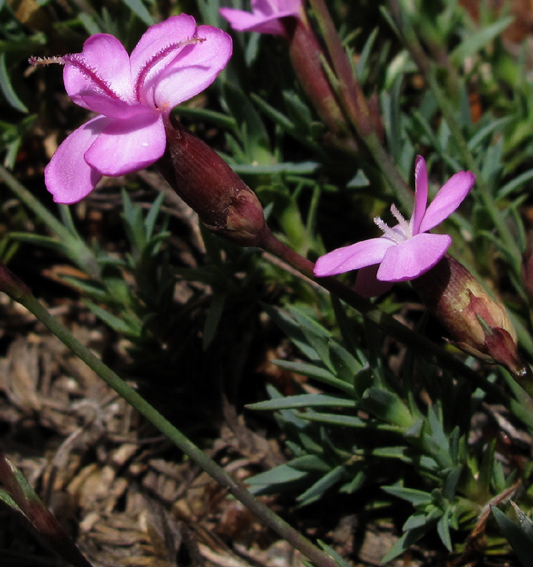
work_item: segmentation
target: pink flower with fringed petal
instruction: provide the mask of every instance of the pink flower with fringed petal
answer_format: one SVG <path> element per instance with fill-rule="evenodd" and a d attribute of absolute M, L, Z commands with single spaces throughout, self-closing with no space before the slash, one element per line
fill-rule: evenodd
<path fill-rule="evenodd" d="M 452 238 L 445 234 L 432 234 L 428 232 L 439 224 L 456 210 L 474 185 L 475 177 L 470 171 L 461 171 L 453 175 L 438 192 L 431 204 L 427 207 L 428 191 L 428 178 L 425 160 L 418 155 L 415 170 L 415 201 L 413 215 L 408 223 L 393 204 L 391 211 L 398 224 L 391 228 L 379 218 L 373 220 L 384 233 L 382 237 L 362 241 L 333 251 L 319 258 L 316 263 L 314 273 L 319 277 L 335 275 L 353 270 L 358 270 L 355 286 L 356 291 L 367 298 L 379 295 L 391 288 L 394 282 L 412 280 L 420 276 L 434 266 L 442 259 L 452 242 Z"/>
<path fill-rule="evenodd" d="M 303 6 L 303 0 L 252 0 L 251 3 L 252 12 L 229 8 L 222 8 L 219 10 L 222 16 L 227 19 L 233 29 L 240 31 L 250 31 L 268 34 L 281 35 L 285 33 L 283 26 L 279 20 L 282 18 L 291 16 L 298 17 L 299 13 Z"/>
<path fill-rule="evenodd" d="M 107 34 L 97 34 L 87 39 L 81 53 L 68 55 L 58 58 L 65 65 L 63 78 L 67 93 L 76 104 L 99 114 L 69 135 L 58 148 L 45 170 L 45 182 L 55 201 L 61 203 L 75 203 L 92 191 L 102 176 L 118 176 L 142 169 L 161 158 L 166 148 L 165 121 L 174 107 L 196 95 L 209 86 L 226 65 L 232 53 L 232 42 L 230 36 L 221 30 L 210 26 L 197 26 L 193 17 L 182 14 L 168 19 L 149 28 L 129 56 L 119 39 Z"/>

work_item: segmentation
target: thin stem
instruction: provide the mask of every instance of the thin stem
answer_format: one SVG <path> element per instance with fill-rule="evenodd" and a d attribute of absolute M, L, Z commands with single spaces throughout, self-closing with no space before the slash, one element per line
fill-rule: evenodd
<path fill-rule="evenodd" d="M 287 541 L 318 567 L 336 567 L 335 561 L 328 555 L 317 547 L 264 504 L 253 496 L 242 483 L 234 479 L 204 453 L 131 387 L 99 359 L 86 347 L 74 338 L 66 328 L 46 310 L 44 306 L 32 295 L 24 295 L 19 301 L 71 350 L 93 370 L 114 390 L 127 402 L 148 420 L 224 488 L 261 519 L 263 523 Z"/>

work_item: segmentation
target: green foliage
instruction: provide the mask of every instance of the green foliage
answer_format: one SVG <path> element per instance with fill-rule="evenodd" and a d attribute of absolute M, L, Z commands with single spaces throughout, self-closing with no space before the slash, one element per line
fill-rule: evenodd
<path fill-rule="evenodd" d="M 79 51 L 88 34 L 113 33 L 130 49 L 149 24 L 184 10 L 194 14 L 199 22 L 224 27 L 217 0 L 170 2 L 168 6 L 153 1 L 125 0 L 121 2 L 49 2 L 35 7 L 43 25 L 38 26 L 5 3 L 0 9 L 0 148 L 6 168 L 29 180 L 33 194 L 2 172 L 2 178 L 28 213 L 23 222 L 2 211 L 7 234 L 1 234 L 0 253 L 5 261 L 15 258 L 21 243 L 64 257 L 81 272 L 62 279 L 113 332 L 129 341 L 129 353 L 152 368 L 190 367 L 192 389 L 199 368 L 193 345 L 217 358 L 232 351 L 226 340 L 261 342 L 258 319 L 272 321 L 290 342 L 287 355 L 275 363 L 288 374 L 307 377 L 290 395 L 272 385 L 265 386 L 269 399 L 247 405 L 256 412 L 273 412 L 289 460 L 248 480 L 256 494 L 291 493 L 299 507 L 327 503 L 336 496 L 357 497 L 362 510 L 396 523 L 401 536 L 383 559 L 387 562 L 433 533 L 449 553 L 462 553 L 485 510 L 520 482 L 527 489 L 513 496 L 526 512 L 518 512 L 518 526 L 496 507 L 486 527 L 487 551 L 507 554 L 497 524 L 521 560 L 531 555 L 530 511 L 531 454 L 523 468 L 502 447 L 500 432 L 532 435 L 531 402 L 505 372 L 464 357 L 465 366 L 480 377 L 475 384 L 464 373 L 447 371 L 415 350 L 395 343 L 376 325 L 332 296 L 332 300 L 282 265 L 270 263 L 255 250 L 243 250 L 202 230 L 195 261 L 186 266 L 177 259 L 176 241 L 188 239 L 164 209 L 162 194 L 145 210 L 131 196 L 136 180 L 116 181 L 122 188 L 119 248 L 97 239 L 87 245 L 76 208 L 60 207 L 59 219 L 50 210 L 41 175 L 52 146 L 85 119 L 85 112 L 67 103 L 58 69 L 27 69 L 27 56 Z M 456 171 L 469 168 L 476 176 L 476 185 L 462 207 L 438 228 L 455 238 L 450 252 L 506 301 L 524 353 L 533 360 L 531 288 L 521 269 L 531 223 L 531 182 L 533 178 L 533 77 L 529 69 L 531 54 L 525 37 L 511 49 L 502 36 L 513 23 L 507 7 L 498 12 L 482 2 L 475 18 L 458 1 L 369 3 L 327 2 L 355 75 L 383 132 L 375 134 L 388 159 L 378 159 L 348 117 L 345 126 L 357 144 L 357 152 L 334 142 L 313 103 L 296 78 L 283 38 L 234 33 L 234 58 L 210 91 L 176 110 L 178 117 L 213 145 L 262 200 L 269 224 L 284 243 L 310 261 L 334 248 L 378 235 L 372 217 L 390 222 L 389 205 L 407 206 L 405 196 L 391 178 L 411 187 L 415 155 L 425 155 L 430 173 L 430 197 Z M 438 342 L 444 331 L 420 315 L 419 301 L 406 284 L 399 284 L 391 294 L 376 300 L 375 306 Z M 341 101 L 343 84 L 329 55 L 323 57 L 336 98 Z M 191 296 L 178 303 L 176 285 L 183 285 Z M 322 29 L 316 10 L 308 10 L 312 27 Z M 255 335 L 247 337 L 240 325 L 251 320 Z M 245 367 L 244 355 L 231 369 Z M 205 364 L 214 375 L 220 366 Z"/>
<path fill-rule="evenodd" d="M 492 508 L 492 512 L 500 528 L 510 543 L 517 556 L 524 567 L 529 565 L 533 551 L 533 523 L 531 519 L 512 502 L 518 523 L 514 522 L 498 508 Z"/>

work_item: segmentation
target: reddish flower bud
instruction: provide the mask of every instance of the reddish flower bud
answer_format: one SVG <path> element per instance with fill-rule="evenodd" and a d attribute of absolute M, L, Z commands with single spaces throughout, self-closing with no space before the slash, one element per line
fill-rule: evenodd
<path fill-rule="evenodd" d="M 180 197 L 197 213 L 204 224 L 212 231 L 244 246 L 259 246 L 268 230 L 261 205 L 257 197 L 218 154 L 179 122 L 171 118 L 171 122 L 166 122 L 167 147 L 164 155 L 157 163 L 160 171 L 167 181 Z"/>
<path fill-rule="evenodd" d="M 435 267 L 411 282 L 425 304 L 447 328 L 451 335 L 453 344 L 462 350 L 488 363 L 499 363 L 508 369 L 516 379 L 530 378 L 531 371 L 518 352 L 516 331 L 511 323 L 504 307 L 499 301 L 488 295 L 481 285 L 464 266 L 449 255 L 445 256 Z"/>

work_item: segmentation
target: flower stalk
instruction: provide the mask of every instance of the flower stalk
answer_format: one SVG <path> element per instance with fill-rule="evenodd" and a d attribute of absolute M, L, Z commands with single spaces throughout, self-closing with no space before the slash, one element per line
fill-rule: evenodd
<path fill-rule="evenodd" d="M 276 513 L 250 493 L 243 483 L 232 478 L 223 468 L 218 465 L 184 435 L 139 394 L 73 336 L 33 295 L 29 289 L 4 266 L 0 274 L 0 290 L 4 291 L 27 309 L 39 320 L 110 387 L 150 422 L 185 454 L 194 461 L 217 482 L 251 511 L 259 517 L 265 525 L 287 541 L 318 567 L 336 567 L 335 561 L 281 518 Z M 0 458 L 0 473 L 2 480 L 9 479 L 7 464 Z M 17 504 L 24 510 L 19 501 L 24 505 L 24 501 L 17 497 Z M 90 567 L 88 563 L 83 564 L 78 562 L 79 567 Z M 14 485 L 9 485 L 9 489 L 20 490 Z"/>

